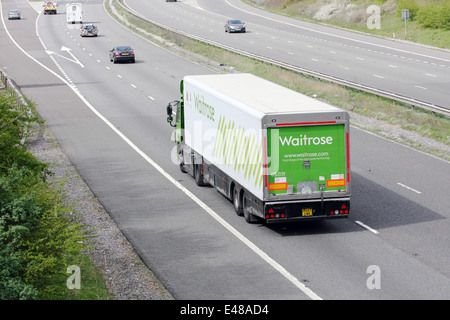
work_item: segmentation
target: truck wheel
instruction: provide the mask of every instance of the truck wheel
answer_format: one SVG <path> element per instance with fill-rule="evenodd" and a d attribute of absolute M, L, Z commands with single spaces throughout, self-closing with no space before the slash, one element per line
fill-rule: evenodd
<path fill-rule="evenodd" d="M 243 214 L 242 203 L 240 195 L 237 187 L 234 187 L 233 192 L 233 202 L 235 211 L 238 216 L 242 216 Z"/>
<path fill-rule="evenodd" d="M 256 217 L 252 214 L 250 213 L 248 209 L 246 199 L 244 195 L 243 202 L 243 211 L 244 219 L 245 219 L 247 223 L 251 223 L 252 224 L 257 222 L 258 221 Z"/>
<path fill-rule="evenodd" d="M 179 156 L 180 162 L 179 167 L 180 165 L 180 171 L 184 173 L 187 173 L 186 168 L 185 170 L 184 159 L 182 153 L 182 149 L 180 149 L 179 152 Z"/>

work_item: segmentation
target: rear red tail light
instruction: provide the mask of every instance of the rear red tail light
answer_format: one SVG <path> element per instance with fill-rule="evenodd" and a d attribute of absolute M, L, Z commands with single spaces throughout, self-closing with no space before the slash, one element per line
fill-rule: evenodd
<path fill-rule="evenodd" d="M 341 209 L 336 209 L 330 210 L 330 215 L 347 214 L 349 214 L 349 209 L 346 204 L 342 204 L 340 208 Z"/>
<path fill-rule="evenodd" d="M 265 215 L 265 218 L 268 219 L 273 219 L 286 218 L 286 216 L 284 212 L 274 212 L 276 211 L 272 208 L 269 208 L 269 209 Z"/>

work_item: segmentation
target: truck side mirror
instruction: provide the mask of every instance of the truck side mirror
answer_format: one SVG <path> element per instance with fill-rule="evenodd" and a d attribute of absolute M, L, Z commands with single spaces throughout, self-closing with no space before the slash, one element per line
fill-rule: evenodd
<path fill-rule="evenodd" d="M 170 125 L 171 124 L 173 120 L 172 113 L 173 112 L 172 105 L 169 103 L 167 106 L 167 113 L 168 117 L 167 118 L 167 123 L 168 121 Z"/>

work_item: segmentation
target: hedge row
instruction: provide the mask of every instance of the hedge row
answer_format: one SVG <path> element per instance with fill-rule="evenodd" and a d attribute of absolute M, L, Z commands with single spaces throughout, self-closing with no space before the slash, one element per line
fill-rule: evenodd
<path fill-rule="evenodd" d="M 18 103 L 14 92 L 3 89 L 0 93 L 0 300 L 39 299 L 51 297 L 59 297 L 64 294 L 65 282 L 56 284 L 51 281 L 55 279 L 67 279 L 66 270 L 71 258 L 82 250 L 85 237 L 80 226 L 67 218 L 67 212 L 69 208 L 58 203 L 58 190 L 50 186 L 47 180 L 50 174 L 49 164 L 41 162 L 28 152 L 25 143 L 27 135 L 38 125 L 42 124 L 38 117 L 33 104 L 23 105 Z"/>

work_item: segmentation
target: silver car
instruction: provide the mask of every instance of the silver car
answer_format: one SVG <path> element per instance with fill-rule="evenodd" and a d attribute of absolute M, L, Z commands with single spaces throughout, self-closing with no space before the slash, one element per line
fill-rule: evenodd
<path fill-rule="evenodd" d="M 244 22 L 240 20 L 234 19 L 232 20 L 228 20 L 225 25 L 225 32 L 240 32 L 245 33 L 246 31 L 246 27 Z"/>
<path fill-rule="evenodd" d="M 81 38 L 82 37 L 97 37 L 98 35 L 98 30 L 96 26 L 92 24 L 87 24 L 83 25 L 80 31 Z"/>
<path fill-rule="evenodd" d="M 8 16 L 8 20 L 17 19 L 21 19 L 21 12 L 19 10 L 15 9 L 16 10 L 10 10 Z"/>

